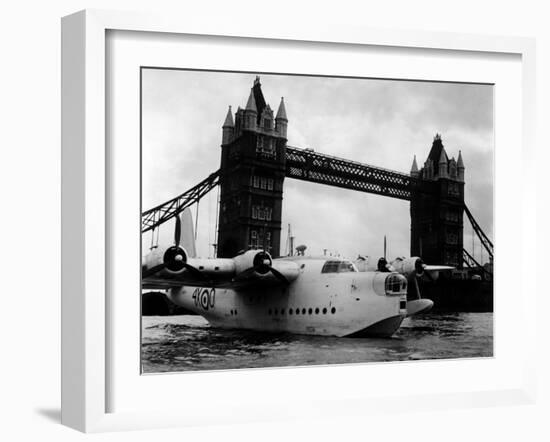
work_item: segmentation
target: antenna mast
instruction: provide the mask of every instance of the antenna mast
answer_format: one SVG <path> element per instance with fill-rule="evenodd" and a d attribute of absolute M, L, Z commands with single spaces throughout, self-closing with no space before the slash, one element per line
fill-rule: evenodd
<path fill-rule="evenodd" d="M 292 234 L 291 228 L 291 224 L 289 223 L 288 225 L 288 229 L 286 246 L 285 255 L 288 256 L 293 256 L 294 245 L 294 241 L 295 237 Z"/>

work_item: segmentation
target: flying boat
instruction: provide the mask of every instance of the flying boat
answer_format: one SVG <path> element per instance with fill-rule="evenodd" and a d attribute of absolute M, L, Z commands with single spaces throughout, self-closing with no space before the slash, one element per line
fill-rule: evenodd
<path fill-rule="evenodd" d="M 273 258 L 265 249 L 246 250 L 231 258 L 196 258 L 190 210 L 182 212 L 184 222 L 176 215 L 174 245 L 154 248 L 142 259 L 142 289 L 162 289 L 172 302 L 204 317 L 212 326 L 227 329 L 242 329 L 260 331 L 344 337 L 364 337 L 369 336 L 390 337 L 396 332 L 406 317 L 428 310 L 433 304 L 432 300 L 421 299 L 416 279 L 426 272 L 441 270 L 443 266 L 429 268 L 417 257 L 396 259 L 391 264 L 379 262 L 377 269 L 369 269 L 361 263 L 338 257 L 317 256 L 305 256 L 303 252 L 296 256 Z M 416 284 L 417 299 L 407 300 L 408 284 Z"/>

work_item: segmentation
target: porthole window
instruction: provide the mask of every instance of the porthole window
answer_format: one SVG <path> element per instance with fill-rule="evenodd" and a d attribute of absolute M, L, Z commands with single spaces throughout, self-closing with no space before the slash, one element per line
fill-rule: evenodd
<path fill-rule="evenodd" d="M 324 307 L 322 311 L 324 315 L 325 314 L 327 313 L 327 309 L 325 308 Z"/>
<path fill-rule="evenodd" d="M 288 313 L 290 314 L 288 315 L 292 315 L 293 314 L 293 310 L 294 309 L 290 308 Z"/>
<path fill-rule="evenodd" d="M 297 308 L 295 312 L 297 316 L 298 315 L 300 314 L 300 309 Z"/>
<path fill-rule="evenodd" d="M 311 308 L 308 309 L 308 314 L 311 315 L 313 313 L 313 309 Z"/>
<path fill-rule="evenodd" d="M 306 310 L 304 307 L 302 310 L 302 314 L 306 314 Z"/>
<path fill-rule="evenodd" d="M 331 308 L 331 313 L 334 314 L 336 313 L 336 308 L 334 307 Z"/>
<path fill-rule="evenodd" d="M 320 312 L 319 308 L 316 308 L 315 310 L 315 314 L 319 314 L 319 310 Z"/>

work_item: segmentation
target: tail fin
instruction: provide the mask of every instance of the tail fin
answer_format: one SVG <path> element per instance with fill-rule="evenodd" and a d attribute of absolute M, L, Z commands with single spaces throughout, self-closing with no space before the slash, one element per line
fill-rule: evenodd
<path fill-rule="evenodd" d="M 195 234 L 194 236 L 193 220 L 190 208 L 185 208 L 181 215 L 181 224 L 182 228 L 181 237 L 181 244 L 189 254 L 189 257 L 196 257 Z"/>

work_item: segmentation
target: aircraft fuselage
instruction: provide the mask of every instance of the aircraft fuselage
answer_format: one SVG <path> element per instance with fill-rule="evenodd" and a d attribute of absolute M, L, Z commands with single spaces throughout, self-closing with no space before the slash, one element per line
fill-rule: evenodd
<path fill-rule="evenodd" d="M 321 273 L 321 269 L 325 260 L 293 258 L 300 266 L 300 277 L 289 285 L 273 287 L 265 286 L 243 289 L 185 286 L 168 290 L 168 296 L 175 303 L 204 317 L 215 327 L 234 329 L 244 329 L 273 332 L 287 332 L 301 334 L 338 336 L 391 336 L 400 326 L 407 313 L 406 291 L 406 279 L 396 273 L 378 272 Z M 388 279 L 393 278 L 393 289 L 388 291 Z"/>

